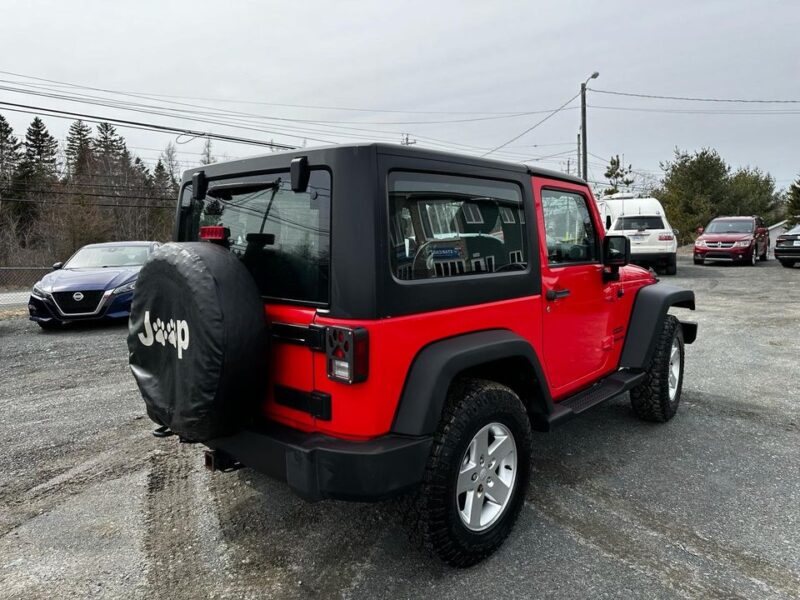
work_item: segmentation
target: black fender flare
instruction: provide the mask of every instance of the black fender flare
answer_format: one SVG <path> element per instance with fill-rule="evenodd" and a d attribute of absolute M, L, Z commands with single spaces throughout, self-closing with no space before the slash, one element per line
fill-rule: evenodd
<path fill-rule="evenodd" d="M 695 298 L 694 291 L 663 283 L 656 283 L 639 289 L 635 299 L 619 364 L 619 368 L 646 369 L 652 358 L 658 334 L 662 329 L 669 309 L 674 306 L 695 310 Z M 696 337 L 697 323 L 681 322 L 685 343 L 692 343 Z"/>
<path fill-rule="evenodd" d="M 532 346 L 527 340 L 510 330 L 494 329 L 460 335 L 433 342 L 419 351 L 411 365 L 400 399 L 392 428 L 392 433 L 417 436 L 434 434 L 438 426 L 450 384 L 462 371 L 504 359 L 521 358 L 528 361 L 536 376 L 537 400 L 537 409 L 548 416 L 554 407 L 542 366 Z"/>

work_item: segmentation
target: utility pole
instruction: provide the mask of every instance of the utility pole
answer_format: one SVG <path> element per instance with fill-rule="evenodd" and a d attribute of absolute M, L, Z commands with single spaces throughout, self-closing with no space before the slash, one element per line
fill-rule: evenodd
<path fill-rule="evenodd" d="M 580 130 L 577 134 L 577 174 L 579 178 L 582 177 L 581 164 L 581 135 Z"/>
<path fill-rule="evenodd" d="M 567 175 L 571 174 L 570 173 L 570 163 L 571 159 L 568 158 L 567 160 L 566 171 Z"/>
<path fill-rule="evenodd" d="M 586 94 L 587 84 L 590 79 L 595 79 L 599 76 L 599 72 L 595 71 L 581 85 L 580 93 L 581 97 L 581 122 L 582 144 L 582 171 L 584 179 L 588 179 L 588 159 L 586 113 Z"/>

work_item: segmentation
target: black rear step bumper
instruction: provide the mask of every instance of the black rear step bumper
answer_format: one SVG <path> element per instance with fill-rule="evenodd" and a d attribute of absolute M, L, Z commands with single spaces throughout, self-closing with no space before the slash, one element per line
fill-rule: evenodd
<path fill-rule="evenodd" d="M 411 437 L 390 434 L 362 442 L 338 439 L 318 434 L 311 434 L 276 425 L 271 425 L 267 428 L 259 431 L 246 430 L 230 436 L 211 440 L 205 445 L 246 466 L 286 483 L 300 496 L 309 501 L 315 501 L 327 498 L 356 501 L 378 501 L 407 491 L 421 482 L 432 442 L 432 436 Z"/>

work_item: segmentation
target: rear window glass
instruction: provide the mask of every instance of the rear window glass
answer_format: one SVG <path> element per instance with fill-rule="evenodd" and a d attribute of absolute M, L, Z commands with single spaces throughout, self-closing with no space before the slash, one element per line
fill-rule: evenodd
<path fill-rule="evenodd" d="M 395 277 L 402 280 L 433 279 L 511 271 L 521 271 L 527 268 L 528 256 L 521 191 L 518 185 L 509 182 L 409 172 L 392 172 L 389 176 L 389 231 L 391 243 L 391 268 Z"/>
<path fill-rule="evenodd" d="M 616 223 L 614 229 L 617 230 L 635 230 L 639 231 L 648 230 L 659 230 L 665 228 L 663 220 L 660 216 L 625 216 L 619 218 Z"/>
<path fill-rule="evenodd" d="M 200 226 L 223 226 L 229 228 L 228 248 L 240 258 L 253 276 L 263 297 L 321 304 L 327 304 L 329 300 L 329 279 L 331 174 L 324 170 L 312 170 L 307 191 L 295 194 L 291 189 L 289 171 L 277 173 L 265 177 L 230 180 L 237 182 L 276 182 L 273 187 L 256 191 L 237 192 L 234 188 L 222 198 L 208 196 L 191 210 L 193 225 L 185 229 L 190 240 L 197 240 Z"/>

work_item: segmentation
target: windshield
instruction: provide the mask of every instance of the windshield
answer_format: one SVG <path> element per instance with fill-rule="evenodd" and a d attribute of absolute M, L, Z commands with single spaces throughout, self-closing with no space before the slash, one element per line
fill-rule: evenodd
<path fill-rule="evenodd" d="M 639 231 L 644 230 L 660 230 L 665 228 L 662 218 L 659 216 L 625 216 L 618 219 L 614 229 L 617 230 L 635 230 Z"/>
<path fill-rule="evenodd" d="M 292 191 L 288 171 L 273 174 L 266 177 L 237 179 L 236 183 L 252 186 L 250 190 L 237 191 L 234 187 L 215 197 L 208 196 L 205 200 L 196 203 L 191 214 L 193 221 L 188 228 L 182 228 L 189 240 L 198 240 L 200 226 L 222 226 L 230 230 L 226 244 L 232 253 L 239 257 L 254 277 L 262 296 L 284 300 L 326 304 L 329 298 L 330 209 L 331 187 L 331 174 L 324 170 L 312 170 L 307 191 L 298 194 Z M 266 182 L 265 189 L 252 190 L 253 184 Z M 183 194 L 191 194 L 190 185 Z M 213 180 L 209 186 L 212 191 L 214 186 Z"/>
<path fill-rule="evenodd" d="M 752 233 L 754 229 L 754 224 L 752 220 L 735 219 L 724 219 L 720 220 L 715 220 L 710 223 L 704 233 L 721 234 L 726 234 L 730 233 L 735 234 L 739 234 Z"/>
<path fill-rule="evenodd" d="M 136 246 L 121 246 L 87 247 L 80 249 L 63 267 L 70 269 L 116 267 L 130 267 L 143 265 L 149 254 L 149 246 L 138 245 Z"/>

